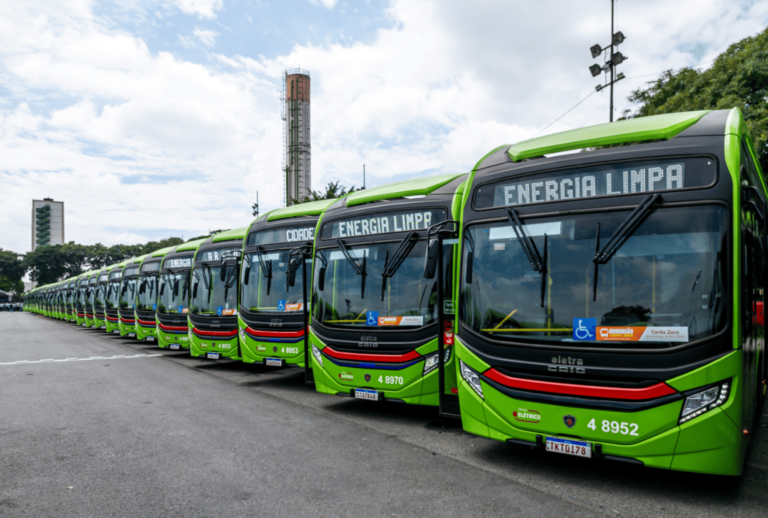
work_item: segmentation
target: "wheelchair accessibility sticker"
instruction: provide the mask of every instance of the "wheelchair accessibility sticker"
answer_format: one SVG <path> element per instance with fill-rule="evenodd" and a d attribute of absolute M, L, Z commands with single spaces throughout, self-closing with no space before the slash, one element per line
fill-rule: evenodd
<path fill-rule="evenodd" d="M 285 311 L 286 307 L 286 300 L 278 300 L 277 310 L 280 311 Z"/>
<path fill-rule="evenodd" d="M 366 324 L 369 326 L 378 326 L 379 322 L 378 311 L 368 311 L 367 314 Z"/>
<path fill-rule="evenodd" d="M 578 341 L 596 341 L 596 328 L 597 324 L 595 318 L 573 318 L 573 340 Z"/>

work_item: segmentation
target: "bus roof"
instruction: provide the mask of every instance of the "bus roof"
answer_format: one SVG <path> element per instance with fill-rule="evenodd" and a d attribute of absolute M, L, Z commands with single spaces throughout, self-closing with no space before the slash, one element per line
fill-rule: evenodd
<path fill-rule="evenodd" d="M 230 240 L 244 239 L 248 229 L 248 227 L 241 227 L 243 228 L 234 229 L 222 232 L 213 237 L 212 242 L 218 242 Z"/>
<path fill-rule="evenodd" d="M 163 257 L 168 253 L 172 252 L 176 246 L 170 246 L 172 247 L 168 247 L 160 249 L 150 254 L 149 256 L 153 258 L 159 257 Z"/>
<path fill-rule="evenodd" d="M 296 217 L 320 215 L 326 208 L 338 199 L 326 199 L 324 200 L 320 200 L 298 204 L 272 211 L 267 216 L 267 221 L 271 221 Z"/>
<path fill-rule="evenodd" d="M 131 260 L 129 260 L 129 263 L 134 264 L 141 264 L 145 258 L 149 257 L 152 254 L 146 254 L 135 258 Z"/>
<path fill-rule="evenodd" d="M 454 173 L 426 177 L 398 182 L 368 189 L 354 192 L 348 196 L 346 206 L 348 207 L 385 199 L 399 198 L 407 196 L 412 196 L 427 195 L 466 173 Z"/>
<path fill-rule="evenodd" d="M 187 242 L 177 246 L 175 252 L 190 251 L 195 251 L 202 243 L 206 241 L 206 238 L 196 240 Z"/>
<path fill-rule="evenodd" d="M 616 144 L 654 140 L 668 140 L 694 124 L 711 111 L 709 110 L 675 113 L 641 117 L 570 130 L 528 140 L 512 145 L 507 152 L 512 161 L 518 161 L 548 154 L 585 148 Z"/>

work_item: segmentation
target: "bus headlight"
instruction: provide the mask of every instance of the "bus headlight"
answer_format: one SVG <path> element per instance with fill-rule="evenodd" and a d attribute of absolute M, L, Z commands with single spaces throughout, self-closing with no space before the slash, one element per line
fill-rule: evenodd
<path fill-rule="evenodd" d="M 480 397 L 484 399 L 479 374 L 478 372 L 466 365 L 463 361 L 459 360 L 461 376 Z"/>
<path fill-rule="evenodd" d="M 723 404 L 727 401 L 730 390 L 731 380 L 726 380 L 717 385 L 695 393 L 686 397 L 682 409 L 678 424 L 682 424 L 698 416 Z"/>
<path fill-rule="evenodd" d="M 423 372 L 423 376 L 434 370 L 438 367 L 438 354 L 440 354 L 436 352 L 426 356 L 425 361 Z M 444 349 L 444 365 L 448 363 L 451 355 L 451 347 Z"/>
<path fill-rule="evenodd" d="M 312 353 L 317 362 L 319 363 L 322 368 L 323 366 L 323 361 L 322 356 L 319 349 L 313 344 L 312 345 Z"/>

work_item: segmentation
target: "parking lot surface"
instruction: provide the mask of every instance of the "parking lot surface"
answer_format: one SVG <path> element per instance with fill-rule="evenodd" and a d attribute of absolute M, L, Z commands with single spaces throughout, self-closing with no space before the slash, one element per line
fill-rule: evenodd
<path fill-rule="evenodd" d="M 717 477 L 649 469 L 610 461 L 592 461 L 541 452 L 465 434 L 457 422 L 439 418 L 436 409 L 359 401 L 319 394 L 303 383 L 303 371 L 191 359 L 186 352 L 162 351 L 154 346 L 30 314 L 4 313 L 0 315 L 0 517 L 13 516 L 391 516 L 766 516 L 768 505 L 768 444 L 765 414 L 755 437 L 744 475 L 738 478 Z"/>

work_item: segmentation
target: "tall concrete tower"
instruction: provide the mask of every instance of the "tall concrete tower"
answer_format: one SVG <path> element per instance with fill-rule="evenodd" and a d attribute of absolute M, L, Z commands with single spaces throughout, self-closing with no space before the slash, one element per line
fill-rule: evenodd
<path fill-rule="evenodd" d="M 64 244 L 65 235 L 64 232 L 64 202 L 60 202 L 55 201 L 51 198 L 45 198 L 42 200 L 33 200 L 32 211 L 32 230 L 31 234 L 32 252 L 39 246 L 50 245 L 59 245 Z"/>
<path fill-rule="evenodd" d="M 284 122 L 284 150 L 282 168 L 284 176 L 284 193 L 286 206 L 293 205 L 293 199 L 300 200 L 308 196 L 311 190 L 311 158 L 310 135 L 310 79 L 309 72 L 301 69 L 285 70 L 282 93 L 282 118 Z"/>

